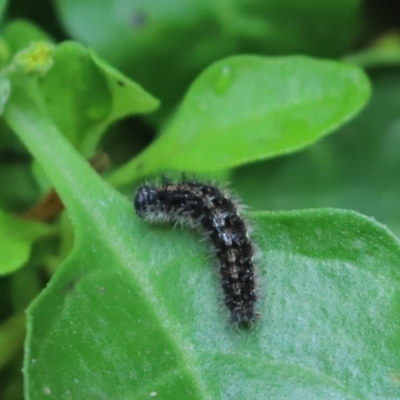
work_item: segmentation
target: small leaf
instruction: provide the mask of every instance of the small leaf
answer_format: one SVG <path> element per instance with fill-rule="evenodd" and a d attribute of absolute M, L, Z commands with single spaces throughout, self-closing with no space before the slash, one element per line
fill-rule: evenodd
<path fill-rule="evenodd" d="M 346 61 L 356 64 L 365 68 L 378 68 L 384 66 L 398 66 L 400 63 L 400 35 L 396 32 L 390 32 L 385 34 L 377 40 L 368 48 L 362 50 L 350 55 L 346 56 Z"/>
<path fill-rule="evenodd" d="M 87 157 L 92 156 L 100 138 L 108 126 L 120 118 L 130 115 L 152 111 L 158 106 L 158 101 L 138 85 L 102 61 L 89 50 L 74 42 L 65 42 L 55 47 L 45 42 L 35 42 L 27 49 L 20 50 L 15 57 L 12 65 L 22 67 L 22 72 L 16 71 L 12 68 L 6 69 L 6 76 L 11 80 L 11 87 L 16 86 L 22 87 L 25 93 L 43 107 L 60 130 L 77 149 Z M 40 79 L 35 80 L 28 75 L 35 71 L 41 75 Z"/>
<path fill-rule="evenodd" d="M 316 60 L 304 57 L 292 57 L 272 58 L 253 56 L 237 56 L 220 61 L 208 68 L 191 86 L 177 114 L 160 137 L 139 156 L 115 172 L 109 181 L 118 186 L 143 176 L 167 169 L 203 171 L 226 168 L 295 151 L 307 146 L 333 130 L 356 114 L 365 103 L 369 95 L 368 80 L 362 71 L 354 66 L 337 62 Z"/>
<path fill-rule="evenodd" d="M 40 88 L 47 110 L 59 128 L 74 145 L 79 150 L 86 156 L 91 156 L 101 136 L 109 125 L 119 118 L 138 113 L 150 112 L 158 106 L 158 102 L 138 85 L 102 61 L 91 52 L 79 44 L 71 42 L 65 42 L 56 47 L 54 65 L 52 69 L 40 83 Z"/>
<path fill-rule="evenodd" d="M 10 273 L 23 266 L 28 260 L 32 244 L 36 240 L 50 233 L 51 229 L 42 224 L 34 222 L 21 220 L 17 218 L 0 211 L 0 275 Z"/>
<path fill-rule="evenodd" d="M 143 90 L 141 86 L 140 86 L 117 70 L 110 65 L 101 60 L 94 52 L 91 52 L 91 57 L 94 63 L 105 78 L 113 98 L 112 110 L 108 118 L 108 123 L 114 122 L 116 120 L 126 116 L 138 113 L 146 113 L 155 109 L 159 106 L 159 101 Z"/>

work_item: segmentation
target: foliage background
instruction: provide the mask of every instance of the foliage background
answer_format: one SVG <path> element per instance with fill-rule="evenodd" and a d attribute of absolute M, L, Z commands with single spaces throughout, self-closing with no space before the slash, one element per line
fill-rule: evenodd
<path fill-rule="evenodd" d="M 400 43 L 395 2 L 349 1 L 239 0 L 212 2 L 180 0 L 162 2 L 149 1 L 47 0 L 39 3 L 16 0 L 0 2 L 3 11 L 0 56 L 4 68 L 0 88 L 4 116 L 0 128 L 0 363 L 0 399 L 22 399 L 24 363 L 25 398 L 149 398 L 151 392 L 161 398 L 400 398 L 400 346 L 399 263 L 400 259 L 399 178 Z M 251 214 L 261 255 L 260 285 L 269 291 L 261 304 L 263 319 L 254 330 L 236 332 L 225 325 L 222 310 L 215 309 L 218 287 L 206 257 L 207 249 L 193 232 L 143 226 L 133 215 L 130 199 L 139 180 L 156 174 L 184 169 L 231 182 L 231 187 L 255 213 Z M 68 211 L 50 222 L 20 220 L 21 216 L 55 186 Z M 28 64 L 19 51 L 28 48 L 31 40 L 57 43 L 72 39 L 76 41 L 38 49 L 50 53 L 55 66 L 44 63 L 32 76 L 21 70 Z M 101 181 L 84 161 L 103 149 L 113 162 Z M 350 62 L 367 70 L 373 92 L 367 106 L 350 122 L 367 100 L 369 89 L 363 74 L 355 67 L 326 63 L 296 55 Z M 296 57 L 269 62 L 259 58 L 224 58 L 247 54 Z M 226 66 L 240 75 L 233 78 L 237 92 L 229 97 L 224 94 L 231 81 Z M 288 75 L 302 83 L 297 87 L 280 72 L 295 65 Z M 273 132 L 282 126 L 282 137 L 273 148 Z M 299 113 L 308 123 L 297 136 Z M 219 123 L 232 127 L 222 137 Z M 207 115 L 195 109 L 205 101 Z M 265 147 L 255 144 L 261 136 L 268 143 Z M 335 134 L 312 143 L 333 130 Z M 216 83 L 217 95 L 208 89 Z M 247 137 L 255 140 L 245 148 Z M 264 106 L 264 96 L 272 103 Z"/>

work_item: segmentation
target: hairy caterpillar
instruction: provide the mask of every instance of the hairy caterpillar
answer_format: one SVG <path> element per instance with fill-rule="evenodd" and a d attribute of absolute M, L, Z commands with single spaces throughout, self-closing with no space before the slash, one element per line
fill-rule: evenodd
<path fill-rule="evenodd" d="M 149 184 L 140 185 L 134 200 L 134 205 L 138 215 L 151 223 L 178 223 L 202 230 L 212 243 L 219 261 L 219 270 L 222 280 L 222 287 L 224 294 L 224 302 L 230 311 L 230 319 L 233 324 L 242 325 L 252 324 L 258 316 L 256 308 L 257 295 L 256 290 L 254 261 L 254 247 L 249 238 L 247 224 L 238 211 L 238 202 L 232 199 L 222 190 L 212 185 L 188 180 L 184 177 L 180 182 L 172 183 L 164 177 L 161 185 Z"/>

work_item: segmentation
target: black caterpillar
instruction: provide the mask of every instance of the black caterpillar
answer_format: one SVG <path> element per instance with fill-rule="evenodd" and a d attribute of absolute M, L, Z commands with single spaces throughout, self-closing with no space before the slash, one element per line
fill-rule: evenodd
<path fill-rule="evenodd" d="M 222 279 L 222 286 L 224 293 L 224 302 L 230 311 L 232 323 L 238 325 L 248 325 L 253 323 L 259 315 L 256 309 L 257 296 L 256 292 L 254 260 L 254 248 L 249 238 L 247 225 L 238 212 L 238 202 L 230 198 L 220 189 L 211 185 L 188 180 L 184 177 L 180 182 L 173 183 L 164 177 L 160 187 L 153 184 L 144 184 L 140 186 L 134 200 L 134 205 L 138 215 L 151 223 L 168 223 L 173 222 L 188 225 L 194 228 L 202 228 L 210 239 L 215 248 L 219 263 L 219 269 Z"/>

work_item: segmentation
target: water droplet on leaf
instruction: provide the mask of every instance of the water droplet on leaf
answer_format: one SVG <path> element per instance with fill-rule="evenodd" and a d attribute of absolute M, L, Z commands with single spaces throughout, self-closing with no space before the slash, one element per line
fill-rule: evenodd
<path fill-rule="evenodd" d="M 232 72 L 231 67 L 227 66 L 223 66 L 221 69 L 220 73 L 215 82 L 214 86 L 215 92 L 219 95 L 223 95 L 227 92 L 231 85 L 233 81 L 234 74 Z"/>

